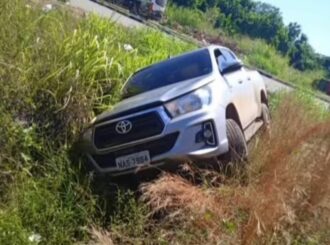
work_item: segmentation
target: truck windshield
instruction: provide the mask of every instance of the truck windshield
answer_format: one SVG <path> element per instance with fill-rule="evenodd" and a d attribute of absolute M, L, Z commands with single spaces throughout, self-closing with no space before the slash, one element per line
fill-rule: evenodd
<path fill-rule="evenodd" d="M 130 97 L 155 89 L 172 84 L 198 77 L 209 74 L 212 70 L 212 64 L 209 52 L 206 48 L 192 53 L 190 53 L 176 57 L 167 60 L 148 67 L 139 71 L 132 76 L 128 81 L 125 86 L 123 92 L 123 97 L 126 98 Z"/>

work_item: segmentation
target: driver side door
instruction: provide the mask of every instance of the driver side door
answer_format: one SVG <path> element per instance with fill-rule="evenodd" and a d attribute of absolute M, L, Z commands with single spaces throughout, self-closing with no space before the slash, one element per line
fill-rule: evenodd
<path fill-rule="evenodd" d="M 221 54 L 218 58 L 218 62 L 220 71 L 222 75 L 228 84 L 231 89 L 233 103 L 234 103 L 239 114 L 243 129 L 247 128 L 251 123 L 255 120 L 258 109 L 255 100 L 255 96 L 256 98 L 254 87 L 241 61 L 235 56 L 233 52 L 228 49 L 224 48 L 220 48 L 220 52 Z"/>

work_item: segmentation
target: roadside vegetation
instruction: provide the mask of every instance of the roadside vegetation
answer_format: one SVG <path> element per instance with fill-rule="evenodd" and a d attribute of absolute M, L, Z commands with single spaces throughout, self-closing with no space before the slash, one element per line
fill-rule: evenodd
<path fill-rule="evenodd" d="M 27 244 L 29 236 L 40 233 L 43 244 L 64 244 L 86 239 L 88 226 L 98 222 L 98 216 L 102 220 L 102 211 L 97 204 L 97 198 L 90 190 L 88 177 L 80 175 L 80 160 L 70 160 L 69 151 L 82 130 L 97 113 L 111 107 L 120 97 L 121 86 L 130 74 L 140 68 L 157 61 L 192 48 L 192 46 L 169 38 L 158 32 L 126 30 L 94 15 L 83 19 L 81 13 L 70 10 L 62 10 L 42 11 L 40 6 L 21 0 L 8 1 L 0 0 L 0 99 L 0 233 L 0 244 Z M 129 49 L 125 44 L 131 45 L 133 50 Z"/>
<path fill-rule="evenodd" d="M 154 62 L 193 48 L 191 44 L 172 39 L 159 32 L 128 30 L 95 16 L 84 17 L 79 11 L 58 8 L 44 13 L 38 5 L 22 0 L 0 1 L 0 223 L 0 244 L 172 244 L 176 242 L 180 244 L 214 244 L 217 240 L 235 244 L 270 243 L 284 243 L 329 244 L 329 209 L 330 183 L 327 173 L 330 163 L 330 132 L 328 115 L 305 96 L 275 96 L 272 100 L 274 119 L 271 135 L 255 138 L 251 145 L 251 161 L 244 174 L 229 177 L 221 173 L 197 170 L 192 166 L 185 168 L 184 175 L 164 174 L 158 179 L 140 186 L 138 190 L 120 190 L 112 193 L 106 184 L 102 187 L 93 176 L 85 174 L 83 167 L 84 161 L 73 154 L 72 147 L 87 124 L 96 114 L 109 108 L 120 99 L 120 90 L 123 83 L 132 72 Z"/>
<path fill-rule="evenodd" d="M 216 43 L 231 47 L 232 49 L 241 54 L 247 64 L 262 69 L 283 80 L 308 89 L 312 89 L 313 82 L 318 81 L 329 75 L 328 65 L 330 58 L 317 55 L 308 42 L 308 38 L 303 34 L 300 26 L 296 23 L 292 23 L 288 26 L 284 25 L 280 11 L 271 5 L 260 3 L 253 1 L 229 1 L 225 0 L 211 1 L 188 1 L 172 0 L 172 4 L 167 9 L 167 18 L 165 23 L 175 29 L 194 36 L 200 40 L 204 40 L 211 43 Z"/>

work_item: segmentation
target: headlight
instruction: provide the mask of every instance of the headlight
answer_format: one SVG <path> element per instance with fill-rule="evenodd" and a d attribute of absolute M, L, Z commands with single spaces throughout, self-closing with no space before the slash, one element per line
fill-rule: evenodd
<path fill-rule="evenodd" d="M 173 118 L 194 111 L 198 110 L 211 103 L 211 92 L 209 88 L 208 87 L 204 87 L 202 88 L 197 90 L 189 94 L 169 102 L 165 104 L 165 107 L 172 117 Z"/>

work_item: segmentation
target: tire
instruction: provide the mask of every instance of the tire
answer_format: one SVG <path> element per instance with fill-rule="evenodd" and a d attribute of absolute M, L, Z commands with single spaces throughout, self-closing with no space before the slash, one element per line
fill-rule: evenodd
<path fill-rule="evenodd" d="M 271 117 L 269 109 L 267 105 L 263 103 L 262 106 L 262 113 L 261 118 L 264 124 L 263 127 L 263 132 L 270 132 L 271 121 Z"/>
<path fill-rule="evenodd" d="M 248 149 L 244 134 L 238 124 L 232 119 L 227 119 L 226 122 L 226 128 L 229 147 L 229 151 L 225 154 L 225 160 L 234 164 L 237 163 L 241 163 L 246 161 L 247 159 L 248 153 Z"/>

